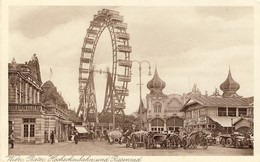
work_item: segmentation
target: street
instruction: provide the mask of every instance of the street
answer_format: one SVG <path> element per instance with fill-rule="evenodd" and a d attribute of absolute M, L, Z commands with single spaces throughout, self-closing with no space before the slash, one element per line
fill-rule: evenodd
<path fill-rule="evenodd" d="M 228 148 L 224 148 L 220 146 L 210 146 L 204 151 L 199 145 L 197 149 L 188 149 L 184 150 L 183 148 L 173 149 L 151 149 L 139 148 L 135 149 L 131 148 L 126 148 L 124 143 L 123 145 L 116 144 L 110 145 L 107 141 L 101 140 L 95 141 L 89 141 L 85 142 L 81 141 L 76 145 L 75 143 L 71 142 L 56 143 L 52 145 L 48 143 L 44 144 L 35 145 L 23 144 L 15 144 L 14 149 L 9 149 L 9 155 L 107 155 L 130 156 L 187 156 L 253 156 L 253 149 L 246 148 L 244 149 Z"/>

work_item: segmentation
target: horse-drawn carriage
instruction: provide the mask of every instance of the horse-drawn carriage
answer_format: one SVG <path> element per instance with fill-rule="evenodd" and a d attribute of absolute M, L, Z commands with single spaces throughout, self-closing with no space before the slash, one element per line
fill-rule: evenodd
<path fill-rule="evenodd" d="M 158 148 L 158 147 L 162 148 L 166 148 L 168 146 L 169 140 L 167 138 L 167 134 L 159 133 L 149 132 L 149 134 L 147 134 L 146 143 L 145 141 L 146 145 L 146 149 Z"/>
<path fill-rule="evenodd" d="M 248 135 L 249 136 L 246 136 L 238 132 L 233 132 L 235 133 L 229 134 L 220 135 L 221 138 L 220 143 L 223 147 L 230 147 L 243 148 L 244 146 L 248 146 L 249 148 L 253 148 L 253 140 L 252 136 Z"/>
<path fill-rule="evenodd" d="M 207 149 L 208 145 L 208 140 L 206 136 L 208 135 L 207 133 L 202 131 L 203 130 L 197 130 L 190 133 L 190 134 L 185 136 L 183 139 L 183 147 L 184 149 L 189 148 L 195 149 L 196 148 L 199 146 L 202 146 L 203 149 Z"/>
<path fill-rule="evenodd" d="M 139 147 L 145 146 L 145 142 L 147 137 L 148 132 L 141 130 L 140 131 L 134 132 L 131 134 L 131 140 L 132 146 L 135 150 L 138 146 Z"/>

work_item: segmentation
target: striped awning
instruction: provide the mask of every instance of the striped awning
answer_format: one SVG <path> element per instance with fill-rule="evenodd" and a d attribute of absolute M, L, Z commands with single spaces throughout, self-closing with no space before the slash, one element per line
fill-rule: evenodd
<path fill-rule="evenodd" d="M 88 132 L 85 127 L 81 126 L 75 126 L 75 130 L 76 129 L 78 133 L 88 133 Z"/>
<path fill-rule="evenodd" d="M 237 117 L 229 118 L 231 117 L 222 117 L 214 116 L 210 116 L 210 118 L 214 121 L 218 123 L 223 127 L 232 127 L 232 124 L 236 122 L 239 118 Z"/>

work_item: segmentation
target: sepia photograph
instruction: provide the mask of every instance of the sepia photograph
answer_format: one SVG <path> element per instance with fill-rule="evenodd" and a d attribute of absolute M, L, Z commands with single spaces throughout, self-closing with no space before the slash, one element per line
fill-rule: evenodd
<path fill-rule="evenodd" d="M 1 144 L 7 155 L 0 157 L 7 161 L 119 161 L 117 162 L 152 160 L 162 157 L 168 159 L 187 157 L 230 157 L 252 158 L 256 155 L 254 137 L 256 132 L 255 99 L 256 29 L 256 8 L 253 4 L 249 5 L 140 5 L 113 4 L 73 5 L 37 5 L 5 4 L 1 13 L 4 26 L 0 32 L 7 37 L 0 42 L 6 51 L 1 57 L 1 92 L 1 114 L 5 135 L 1 135 Z"/>

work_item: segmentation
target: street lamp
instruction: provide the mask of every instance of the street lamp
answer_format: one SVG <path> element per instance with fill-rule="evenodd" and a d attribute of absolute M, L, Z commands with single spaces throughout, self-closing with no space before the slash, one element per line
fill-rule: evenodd
<path fill-rule="evenodd" d="M 152 75 L 151 73 L 151 69 L 150 62 L 146 60 L 140 61 L 134 60 L 131 62 L 137 62 L 139 66 L 139 83 L 140 99 L 140 103 L 139 108 L 140 108 L 142 101 L 142 84 L 141 80 L 142 72 L 142 64 L 144 63 L 148 63 L 149 67 L 149 71 L 148 75 L 150 76 Z M 138 110 L 140 111 L 139 114 L 140 126 L 141 130 L 143 128 L 142 117 L 142 110 Z M 130 70 L 130 75 L 132 75 L 132 73 Z"/>

